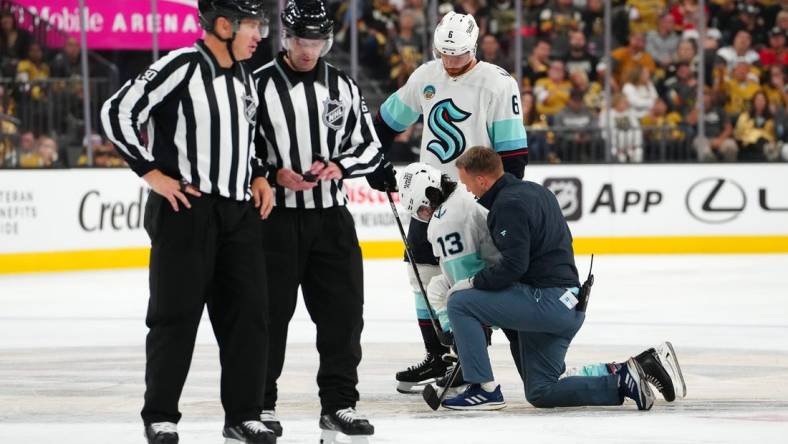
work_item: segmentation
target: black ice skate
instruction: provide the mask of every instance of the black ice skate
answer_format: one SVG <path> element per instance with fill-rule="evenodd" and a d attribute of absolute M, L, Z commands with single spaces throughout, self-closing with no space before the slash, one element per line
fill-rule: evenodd
<path fill-rule="evenodd" d="M 263 410 L 261 413 L 260 420 L 267 428 L 274 432 L 277 437 L 281 437 L 283 433 L 283 429 L 280 422 L 279 418 L 276 414 L 275 410 Z"/>
<path fill-rule="evenodd" d="M 444 376 L 449 365 L 438 356 L 428 353 L 422 362 L 396 374 L 396 379 L 398 382 L 397 391 L 404 394 L 421 393 L 421 387 L 433 382 L 438 378 Z"/>
<path fill-rule="evenodd" d="M 179 437 L 177 433 L 177 428 L 175 423 L 167 422 L 161 422 L 157 423 L 153 423 L 145 426 L 145 434 L 148 444 L 177 444 L 179 441 Z"/>
<path fill-rule="evenodd" d="M 337 432 L 350 436 L 358 436 L 362 435 L 367 436 L 374 434 L 374 428 L 364 416 L 360 414 L 352 407 L 338 410 L 332 413 L 321 415 L 319 425 L 322 430 Z"/>
<path fill-rule="evenodd" d="M 240 424 L 232 426 L 226 426 L 223 431 L 223 435 L 226 439 L 225 444 L 249 443 L 252 444 L 276 444 L 276 437 L 274 432 L 269 429 L 260 421 L 245 421 Z"/>
<path fill-rule="evenodd" d="M 666 401 L 671 402 L 675 400 L 677 396 L 681 398 L 686 397 L 686 387 L 680 367 L 671 343 L 665 341 L 656 348 L 651 348 L 641 353 L 634 358 L 642 368 L 648 382 L 658 389 Z"/>

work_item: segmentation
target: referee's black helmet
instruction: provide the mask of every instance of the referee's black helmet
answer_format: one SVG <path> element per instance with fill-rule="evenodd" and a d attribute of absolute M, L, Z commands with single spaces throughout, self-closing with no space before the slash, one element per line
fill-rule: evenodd
<path fill-rule="evenodd" d="M 240 24 L 241 20 L 249 18 L 261 21 L 266 27 L 268 23 L 267 13 L 264 8 L 264 0 L 199 0 L 199 5 L 198 3 L 200 23 L 203 29 L 209 32 L 214 31 L 215 21 L 220 17 L 224 17 L 232 23 L 236 32 Z"/>
<path fill-rule="evenodd" d="M 329 16 L 326 10 L 325 3 L 321 0 L 288 0 L 286 5 L 281 13 L 282 27 L 288 37 L 296 37 L 310 39 L 330 39 L 333 34 L 334 22 Z"/>

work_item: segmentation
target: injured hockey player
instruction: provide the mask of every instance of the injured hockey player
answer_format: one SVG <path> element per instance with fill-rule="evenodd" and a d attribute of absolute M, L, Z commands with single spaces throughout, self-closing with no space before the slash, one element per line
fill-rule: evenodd
<path fill-rule="evenodd" d="M 412 217 L 423 223 L 428 223 L 427 236 L 432 246 L 434 255 L 439 259 L 440 273 L 431 277 L 426 289 L 428 300 L 446 338 L 452 338 L 452 326 L 447 313 L 448 291 L 455 283 L 473 276 L 486 267 L 499 261 L 501 255 L 491 239 L 487 225 L 487 210 L 479 204 L 471 193 L 434 167 L 423 163 L 413 163 L 404 170 L 400 184 L 400 204 Z M 659 390 L 667 402 L 686 396 L 686 387 L 671 344 L 666 342 L 654 348 L 647 349 L 634 358 L 644 370 L 647 380 Z M 598 376 L 618 374 L 625 364 L 609 363 L 598 363 L 568 370 L 562 377 L 573 376 Z M 517 332 L 507 331 L 513 357 L 520 371 L 519 345 Z M 448 391 L 448 396 L 453 396 L 467 388 L 460 371 Z M 415 378 L 412 383 L 400 380 L 398 390 L 405 393 L 412 392 L 423 384 Z M 437 386 L 442 387 L 449 383 L 450 367 L 445 376 L 436 381 Z"/>

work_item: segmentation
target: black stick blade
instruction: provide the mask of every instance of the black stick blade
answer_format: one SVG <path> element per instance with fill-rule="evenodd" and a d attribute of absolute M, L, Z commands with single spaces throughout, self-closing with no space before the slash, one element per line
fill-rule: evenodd
<path fill-rule="evenodd" d="M 423 398 L 432 410 L 436 411 L 440 406 L 440 399 L 437 392 L 431 384 L 427 384 L 422 393 Z"/>

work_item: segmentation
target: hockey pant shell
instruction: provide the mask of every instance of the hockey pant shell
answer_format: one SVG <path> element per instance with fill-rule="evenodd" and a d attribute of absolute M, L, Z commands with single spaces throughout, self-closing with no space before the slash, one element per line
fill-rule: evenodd
<path fill-rule="evenodd" d="M 363 324 L 363 262 L 353 219 L 347 208 L 343 206 L 323 209 L 292 209 L 275 207 L 267 220 L 262 223 L 263 243 L 269 276 L 275 277 L 269 280 L 270 308 L 270 343 L 268 359 L 268 375 L 264 405 L 265 409 L 274 409 L 278 398 L 277 380 L 281 374 L 284 362 L 288 327 L 296 306 L 300 286 L 307 310 L 316 327 L 316 344 L 320 359 L 317 381 L 323 414 L 354 406 L 360 397 L 356 388 L 358 381 L 357 369 L 362 355 L 360 340 Z"/>
<path fill-rule="evenodd" d="M 146 342 L 145 402 L 141 415 L 146 424 L 157 422 L 179 422 L 178 403 L 190 365 L 198 326 L 206 303 L 220 352 L 221 374 L 221 399 L 228 425 L 258 418 L 262 407 L 265 376 L 265 360 L 268 342 L 266 275 L 261 239 L 259 215 L 250 202 L 239 202 L 208 195 L 197 197 L 187 195 L 192 207 L 175 212 L 164 198 L 151 191 L 146 206 L 144 225 L 151 239 L 149 284 L 150 294 L 146 320 L 149 331 Z"/>
<path fill-rule="evenodd" d="M 472 289 L 455 292 L 448 300 L 448 311 L 454 330 L 454 335 L 465 380 L 474 383 L 494 381 L 482 325 L 494 325 L 518 331 L 522 367 L 526 376 L 524 382 L 526 399 L 536 407 L 553 407 L 599 405 L 620 405 L 623 401 L 618 389 L 618 376 L 578 377 L 558 378 L 565 370 L 565 356 L 571 341 L 584 322 L 585 314 L 569 308 L 558 299 L 567 289 L 557 288 L 535 288 L 519 283 L 500 291 L 487 291 Z"/>

